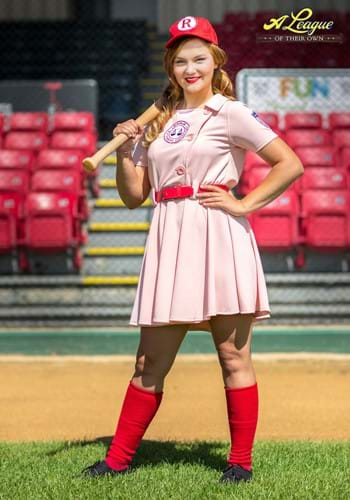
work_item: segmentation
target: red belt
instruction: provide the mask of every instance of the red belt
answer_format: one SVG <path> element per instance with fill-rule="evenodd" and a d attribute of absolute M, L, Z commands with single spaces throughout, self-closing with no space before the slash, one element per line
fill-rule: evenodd
<path fill-rule="evenodd" d="M 190 185 L 178 185 L 176 186 L 172 186 L 166 187 L 159 191 L 155 191 L 155 199 L 157 203 L 163 200 L 175 198 L 182 198 L 191 197 L 193 194 L 193 187 Z M 229 192 L 229 187 L 224 184 L 211 184 L 211 185 L 217 186 Z M 209 190 L 202 188 L 198 188 L 198 192 L 205 192 Z"/>

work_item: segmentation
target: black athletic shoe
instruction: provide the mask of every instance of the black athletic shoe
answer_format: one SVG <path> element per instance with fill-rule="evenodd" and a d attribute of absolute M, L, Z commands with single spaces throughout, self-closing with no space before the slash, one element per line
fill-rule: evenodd
<path fill-rule="evenodd" d="M 252 471 L 245 469 L 239 465 L 237 464 L 233 464 L 235 465 L 229 465 L 223 472 L 223 474 L 219 481 L 220 482 L 229 482 L 250 481 L 252 478 Z"/>
<path fill-rule="evenodd" d="M 103 460 L 104 461 L 98 461 L 96 462 L 92 465 L 85 468 L 81 471 L 81 474 L 88 477 L 93 477 L 102 476 L 107 474 L 114 475 L 124 474 L 129 472 L 130 468 L 128 467 L 127 469 L 119 471 L 113 469 L 109 467 L 107 463 Z"/>

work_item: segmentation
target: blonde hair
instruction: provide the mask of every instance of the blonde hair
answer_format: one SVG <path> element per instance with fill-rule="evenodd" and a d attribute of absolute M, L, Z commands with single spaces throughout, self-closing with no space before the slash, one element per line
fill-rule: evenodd
<path fill-rule="evenodd" d="M 169 83 L 163 91 L 161 97 L 161 103 L 162 109 L 157 117 L 149 124 L 144 137 L 143 145 L 147 147 L 156 139 L 166 123 L 172 115 L 176 106 L 183 98 L 183 90 L 177 82 L 173 72 L 173 66 L 175 58 L 186 41 L 194 37 L 185 37 L 166 50 L 164 58 L 164 67 L 169 79 Z M 219 93 L 231 100 L 236 100 L 233 91 L 233 84 L 227 72 L 222 67 L 227 63 L 227 56 L 224 50 L 212 43 L 202 40 L 206 43 L 215 63 L 218 67 L 214 71 L 212 82 L 212 88 L 213 94 Z"/>

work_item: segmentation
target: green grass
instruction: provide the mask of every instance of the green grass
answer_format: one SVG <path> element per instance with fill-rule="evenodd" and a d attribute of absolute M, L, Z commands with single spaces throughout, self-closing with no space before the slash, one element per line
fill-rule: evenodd
<path fill-rule="evenodd" d="M 78 477 L 82 468 L 104 457 L 110 438 L 102 438 L 95 441 L 46 442 L 28 443 L 0 443 L 0 498 L 5 500 L 30 499 L 84 500 L 93 499 L 151 500 L 170 499 L 185 500 L 206 499 L 302 500 L 306 499 L 329 500 L 350 498 L 350 442 L 274 441 L 256 441 L 254 447 L 253 480 L 249 483 L 219 484 L 218 480 L 226 463 L 228 443 L 211 441 L 173 442 L 142 441 L 133 463 L 134 471 L 126 476 L 104 477 L 93 479 Z"/>

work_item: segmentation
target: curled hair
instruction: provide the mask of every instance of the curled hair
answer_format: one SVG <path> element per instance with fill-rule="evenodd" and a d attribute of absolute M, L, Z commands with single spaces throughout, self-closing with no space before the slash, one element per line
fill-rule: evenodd
<path fill-rule="evenodd" d="M 166 123 L 172 115 L 178 103 L 183 99 L 184 95 L 183 90 L 176 80 L 173 70 L 173 66 L 175 58 L 186 41 L 194 37 L 184 37 L 172 46 L 166 50 L 163 64 L 169 79 L 169 82 L 163 91 L 161 97 L 161 104 L 162 108 L 158 116 L 149 125 L 145 134 L 144 146 L 148 147 L 158 136 Z M 224 50 L 212 43 L 202 40 L 206 43 L 215 63 L 218 67 L 214 71 L 212 82 L 212 88 L 213 94 L 219 93 L 231 100 L 236 100 L 233 91 L 233 84 L 228 74 L 223 68 L 227 61 L 227 56 Z"/>

